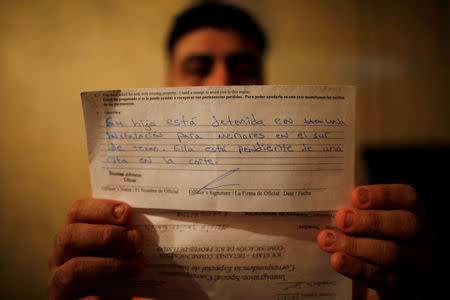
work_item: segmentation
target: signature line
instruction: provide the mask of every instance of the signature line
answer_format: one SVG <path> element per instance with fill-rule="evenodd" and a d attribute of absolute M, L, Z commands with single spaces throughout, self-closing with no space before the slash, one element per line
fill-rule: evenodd
<path fill-rule="evenodd" d="M 218 182 L 227 177 L 240 170 L 239 168 L 235 168 L 225 173 L 214 179 L 199 189 L 192 195 L 194 195 L 198 194 L 200 191 L 205 190 L 212 190 L 224 187 L 235 186 L 241 185 L 239 184 L 227 184 L 212 186 L 211 185 Z"/>

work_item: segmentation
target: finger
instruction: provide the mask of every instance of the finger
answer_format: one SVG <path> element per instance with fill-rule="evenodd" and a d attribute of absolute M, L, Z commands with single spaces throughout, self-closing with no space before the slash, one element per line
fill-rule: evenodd
<path fill-rule="evenodd" d="M 109 281 L 120 276 L 130 275 L 143 270 L 145 262 L 142 254 L 132 259 L 107 258 L 87 257 L 77 257 L 70 260 L 58 268 L 51 274 L 47 287 L 48 295 L 53 299 L 61 299 L 83 297 L 98 294 L 97 289 L 111 284 Z"/>
<path fill-rule="evenodd" d="M 136 300 L 153 300 L 155 299 L 146 298 L 142 298 L 134 297 L 130 298 L 130 296 L 89 296 L 85 297 L 78 300 L 131 300 L 129 299 Z"/>
<path fill-rule="evenodd" d="M 78 299 L 79 300 L 131 300 L 129 299 L 136 300 L 151 300 L 153 299 L 145 298 L 138 298 L 136 297 L 130 298 L 130 296 L 89 296 Z"/>
<path fill-rule="evenodd" d="M 106 224 L 124 224 L 128 222 L 131 212 L 130 206 L 122 202 L 113 200 L 89 198 L 87 199 L 81 199 L 74 202 L 69 212 L 67 220 L 67 224 L 74 223 L 83 223 Z"/>
<path fill-rule="evenodd" d="M 118 255 L 127 255 L 140 253 L 143 239 L 141 234 L 137 229 L 114 225 L 103 225 L 80 223 L 74 223 L 66 226 L 62 232 L 58 236 L 54 249 L 53 262 L 58 266 L 72 258 L 78 256 L 91 254 Z"/>
<path fill-rule="evenodd" d="M 381 184 L 377 185 L 359 186 L 352 191 L 351 198 L 354 207 L 361 209 L 399 209 L 416 210 L 419 206 L 419 198 L 414 188 L 408 185 L 402 184 Z"/>
<path fill-rule="evenodd" d="M 410 239 L 417 236 L 420 225 L 418 217 L 412 212 L 405 210 L 361 210 L 348 208 L 344 208 L 337 212 L 335 217 L 335 221 L 337 228 L 347 234 L 387 239 L 402 240 Z"/>
<path fill-rule="evenodd" d="M 408 248 L 399 245 L 391 241 L 378 239 L 348 236 L 342 233 L 329 230 L 322 230 L 318 236 L 318 243 L 322 250 L 332 253 L 341 251 L 370 263 L 375 265 L 389 267 L 396 267 L 401 266 L 410 268 L 414 267 L 412 262 L 418 262 L 418 258 L 414 251 Z"/>
<path fill-rule="evenodd" d="M 48 265 L 50 271 L 54 271 L 53 270 L 56 266 L 56 264 L 54 262 L 55 258 L 54 260 L 54 250 L 52 250 L 48 257 L 47 261 Z"/>
<path fill-rule="evenodd" d="M 369 287 L 382 293 L 388 291 L 392 294 L 396 290 L 402 289 L 400 280 L 397 274 L 391 271 L 366 262 L 358 258 L 349 255 L 343 252 L 335 252 L 330 258 L 330 264 L 337 272 L 354 280 L 364 283 Z"/>

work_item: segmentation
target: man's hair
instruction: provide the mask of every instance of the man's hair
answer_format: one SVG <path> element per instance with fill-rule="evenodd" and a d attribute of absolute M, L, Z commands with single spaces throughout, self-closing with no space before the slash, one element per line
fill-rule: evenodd
<path fill-rule="evenodd" d="M 235 6 L 221 3 L 205 1 L 189 8 L 177 16 L 171 29 L 168 38 L 166 47 L 169 55 L 172 55 L 174 47 L 177 42 L 182 36 L 191 31 L 204 27 L 211 27 L 219 29 L 231 29 L 243 35 L 255 43 L 260 50 L 264 52 L 267 46 L 266 36 L 258 23 L 245 11 Z"/>

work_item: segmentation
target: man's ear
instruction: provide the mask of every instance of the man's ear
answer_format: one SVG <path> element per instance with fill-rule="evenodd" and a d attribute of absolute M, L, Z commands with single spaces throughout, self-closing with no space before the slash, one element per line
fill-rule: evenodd
<path fill-rule="evenodd" d="M 173 77 L 172 64 L 173 64 L 171 55 L 170 57 L 169 55 L 167 58 L 166 56 L 166 72 L 165 76 L 164 87 L 174 87 L 173 81 Z"/>

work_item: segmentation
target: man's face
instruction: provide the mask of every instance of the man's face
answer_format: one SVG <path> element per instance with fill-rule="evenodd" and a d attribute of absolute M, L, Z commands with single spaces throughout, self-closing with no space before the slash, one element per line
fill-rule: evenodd
<path fill-rule="evenodd" d="M 218 29 L 210 27 L 204 27 L 187 33 L 178 40 L 174 47 L 173 54 L 170 61 L 170 68 L 168 82 L 168 86 L 190 86 L 207 85 L 211 86 L 228 85 L 254 85 L 263 84 L 263 70 L 262 53 L 255 44 L 244 36 L 233 30 L 229 29 Z"/>

